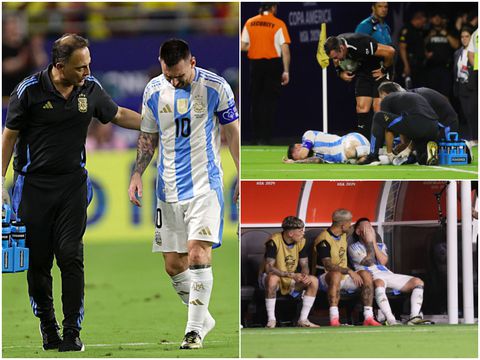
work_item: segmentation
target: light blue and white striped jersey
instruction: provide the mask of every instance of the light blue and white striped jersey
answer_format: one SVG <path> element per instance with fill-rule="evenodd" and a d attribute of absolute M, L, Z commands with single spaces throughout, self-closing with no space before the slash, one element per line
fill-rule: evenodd
<path fill-rule="evenodd" d="M 376 264 L 369 267 L 361 265 L 360 266 L 360 262 L 364 259 L 367 254 L 367 251 L 365 246 L 361 241 L 357 241 L 349 245 L 348 250 L 348 254 L 353 264 L 356 271 L 365 270 L 369 271 L 372 275 L 376 273 L 382 272 L 386 272 L 391 273 L 391 272 L 386 266 L 382 265 L 376 259 Z M 377 243 L 378 248 L 387 256 L 387 246 L 383 243 Z"/>
<path fill-rule="evenodd" d="M 159 153 L 157 165 L 158 174 L 157 179 L 157 196 L 160 200 L 168 202 L 175 202 L 192 198 L 223 186 L 222 181 L 223 172 L 221 167 L 220 154 L 220 129 L 219 124 L 228 124 L 238 119 L 238 113 L 231 88 L 225 79 L 209 71 L 195 66 L 195 74 L 193 82 L 185 88 L 177 89 L 166 80 L 163 74 L 151 80 L 146 86 L 143 99 L 141 131 L 151 133 L 159 133 Z"/>
<path fill-rule="evenodd" d="M 302 138 L 302 146 L 313 151 L 316 157 L 323 159 L 324 162 L 329 163 L 347 163 L 348 161 L 345 152 L 346 147 L 352 139 L 360 143 L 360 145 L 369 145 L 368 140 L 362 135 L 358 133 L 350 133 L 341 137 L 334 134 L 330 134 L 319 131 L 310 130 L 305 132 Z"/>

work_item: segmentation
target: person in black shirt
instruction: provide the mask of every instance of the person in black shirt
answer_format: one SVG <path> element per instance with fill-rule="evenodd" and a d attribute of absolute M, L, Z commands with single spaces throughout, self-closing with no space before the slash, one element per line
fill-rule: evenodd
<path fill-rule="evenodd" d="M 443 128 L 443 133 L 440 135 L 446 138 L 449 132 L 454 132 L 458 131 L 459 126 L 459 122 L 458 115 L 449 101 L 448 98 L 443 95 L 437 91 L 426 87 L 422 87 L 409 90 L 414 93 L 418 94 L 425 98 L 429 104 L 438 116 L 438 121 L 441 128 Z"/>
<path fill-rule="evenodd" d="M 395 135 L 400 135 L 405 143 L 407 141 L 412 141 L 413 145 L 417 152 L 417 159 L 420 164 L 435 165 L 438 163 L 437 145 L 435 141 L 439 139 L 440 133 L 439 128 L 438 115 L 423 96 L 413 92 L 398 91 L 399 84 L 390 82 L 386 82 L 379 87 L 379 93 L 382 100 L 381 105 L 381 111 L 374 114 L 371 138 L 371 151 L 365 161 L 358 163 L 362 165 L 371 164 L 379 164 L 379 160 L 378 156 L 379 150 L 385 142 L 386 147 L 388 162 L 392 163 L 394 158 L 393 151 L 393 140 Z"/>
<path fill-rule="evenodd" d="M 451 68 L 454 52 L 459 46 L 459 40 L 449 33 L 445 26 L 441 15 L 437 13 L 430 17 L 431 29 L 425 40 L 426 54 L 427 86 L 438 91 L 446 96 L 450 96 L 452 89 L 452 81 Z"/>
<path fill-rule="evenodd" d="M 377 88 L 384 81 L 392 79 L 393 73 L 392 73 L 395 50 L 393 47 L 378 43 L 375 39 L 368 35 L 357 33 L 347 33 L 329 37 L 326 41 L 324 47 L 326 53 L 333 61 L 338 75 L 343 81 L 350 82 L 356 77 L 355 91 L 356 101 L 357 125 L 357 131 L 368 138 L 370 136 L 371 118 L 370 111 L 373 104 L 373 110 L 378 112 L 380 101 Z"/>
<path fill-rule="evenodd" d="M 27 78 L 17 85 L 10 98 L 2 145 L 2 190 L 5 195 L 4 178 L 16 143 L 14 164 L 15 184 L 12 199 L 12 209 L 27 227 L 27 246 L 30 250 L 30 267 L 27 275 L 29 296 L 34 314 L 39 318 L 44 350 L 57 349 L 61 351 L 83 351 L 84 347 L 79 336 L 84 315 L 84 289 L 83 236 L 86 227 L 87 207 L 92 195 L 92 191 L 85 166 L 86 161 L 85 144 L 88 126 L 94 116 L 104 123 L 112 122 L 123 127 L 140 130 L 140 114 L 116 105 L 94 77 L 90 75 L 90 56 L 87 40 L 75 34 L 66 34 L 54 42 L 52 50 L 52 62 L 46 69 Z M 55 257 L 62 276 L 63 340 L 59 333 L 53 305 L 51 268 Z"/>
<path fill-rule="evenodd" d="M 414 93 L 421 95 L 428 103 L 437 115 L 440 129 L 439 137 L 447 138 L 448 134 L 451 132 L 457 132 L 459 125 L 458 115 L 446 97 L 435 90 L 424 87 L 409 90 L 407 91 Z M 385 82 L 382 86 L 382 92 L 387 95 L 393 92 L 402 92 L 406 90 L 398 84 L 393 82 L 389 83 Z M 413 149 L 410 146 L 410 151 L 406 151 L 409 152 L 405 153 L 401 156 L 405 156 Z"/>
<path fill-rule="evenodd" d="M 401 60 L 399 64 L 401 71 L 398 71 L 402 78 L 407 89 L 414 87 L 420 87 L 426 85 L 425 54 L 425 34 L 424 27 L 426 24 L 426 17 L 424 13 L 420 11 L 414 13 L 410 22 L 401 29 L 399 39 L 399 56 Z"/>

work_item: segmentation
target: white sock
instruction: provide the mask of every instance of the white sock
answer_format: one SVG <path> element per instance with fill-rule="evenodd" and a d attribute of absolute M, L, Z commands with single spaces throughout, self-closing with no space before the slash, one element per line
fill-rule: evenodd
<path fill-rule="evenodd" d="M 201 333 L 207 312 L 213 285 L 213 277 L 212 268 L 210 267 L 199 269 L 190 269 L 191 278 L 191 282 L 188 311 L 188 319 L 185 334 L 193 330 L 197 331 Z"/>
<path fill-rule="evenodd" d="M 412 292 L 411 297 L 411 318 L 419 315 L 422 306 L 423 300 L 423 294 L 424 290 L 423 287 L 415 287 Z"/>
<path fill-rule="evenodd" d="M 299 319 L 301 321 L 307 320 L 308 318 L 309 313 L 314 303 L 315 299 L 315 297 L 309 296 L 304 296 L 303 299 L 303 303 Z"/>
<path fill-rule="evenodd" d="M 373 317 L 373 307 L 369 306 L 364 306 L 364 310 L 363 314 L 365 319 Z"/>
<path fill-rule="evenodd" d="M 189 297 L 190 293 L 191 279 L 190 269 L 188 269 L 183 272 L 173 276 L 171 276 L 172 284 L 173 287 L 183 303 L 188 306 Z M 211 321 L 213 318 L 207 309 L 206 319 L 210 318 Z"/>
<path fill-rule="evenodd" d="M 276 298 L 266 298 L 265 301 L 268 319 L 268 321 L 272 320 L 276 320 L 275 313 Z"/>
<path fill-rule="evenodd" d="M 389 322 L 395 322 L 395 318 L 391 310 L 391 308 L 385 291 L 386 291 L 385 287 L 378 287 L 376 288 L 375 289 L 375 298 L 378 305 L 381 311 Z"/>
<path fill-rule="evenodd" d="M 336 306 L 331 306 L 329 309 L 330 320 L 334 318 L 339 318 L 339 314 L 338 307 Z"/>
<path fill-rule="evenodd" d="M 191 277 L 190 270 L 188 269 L 183 272 L 173 276 L 171 276 L 172 284 L 174 289 L 179 296 L 182 301 L 185 305 L 188 305 L 190 291 L 191 281 Z"/>

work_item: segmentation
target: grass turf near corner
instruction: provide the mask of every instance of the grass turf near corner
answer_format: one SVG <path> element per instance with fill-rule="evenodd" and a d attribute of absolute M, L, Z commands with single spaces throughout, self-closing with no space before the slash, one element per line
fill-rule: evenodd
<path fill-rule="evenodd" d="M 350 179 L 426 179 L 430 180 L 437 179 L 476 179 L 478 172 L 478 147 L 473 148 L 474 159 L 473 164 L 453 166 L 431 166 L 409 165 L 395 166 L 391 165 L 379 166 L 365 166 L 345 164 L 282 164 L 282 159 L 286 154 L 287 146 L 241 146 L 241 176 L 243 180 L 250 179 L 260 179 L 264 180 L 273 179 L 339 179 L 343 180 Z"/>
<path fill-rule="evenodd" d="M 316 329 L 286 328 L 266 329 L 241 329 L 241 357 L 246 358 L 289 358 L 350 358 L 354 357 L 369 358 L 388 358 L 392 357 L 401 358 L 432 358 L 478 358 L 478 325 L 433 325 L 425 326 L 369 327 L 360 326 L 335 328 L 331 327 L 323 327 Z"/>
<path fill-rule="evenodd" d="M 38 328 L 39 320 L 32 315 L 27 292 L 26 273 L 3 274 L 2 358 L 55 358 L 101 358 L 105 357 L 118 358 L 177 358 L 203 358 L 238 357 L 239 350 L 238 315 L 239 304 L 238 263 L 238 239 L 232 234 L 224 234 L 222 246 L 214 251 L 213 261 L 214 285 L 209 309 L 216 320 L 216 326 L 207 337 L 202 350 L 178 350 L 183 336 L 188 312 L 172 288 L 169 277 L 165 274 L 161 253 L 151 254 L 151 239 L 98 242 L 85 241 L 85 264 L 86 278 L 85 315 L 81 337 L 86 347 L 85 352 L 63 353 L 53 351 L 43 352 L 41 346 L 41 339 Z M 57 318 L 60 323 L 63 318 L 60 297 L 60 280 L 58 268 L 54 265 L 54 294 Z"/>

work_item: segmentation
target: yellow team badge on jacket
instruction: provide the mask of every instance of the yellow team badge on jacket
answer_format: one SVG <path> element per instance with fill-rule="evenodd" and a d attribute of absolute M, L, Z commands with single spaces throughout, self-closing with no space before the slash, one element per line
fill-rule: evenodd
<path fill-rule="evenodd" d="M 188 99 L 184 99 L 186 98 L 182 99 L 177 99 L 176 103 L 177 111 L 180 114 L 184 114 L 188 112 Z"/>
<path fill-rule="evenodd" d="M 88 108 L 88 103 L 87 98 L 84 94 L 80 94 L 78 98 L 78 108 L 79 112 L 83 113 L 87 112 Z"/>

